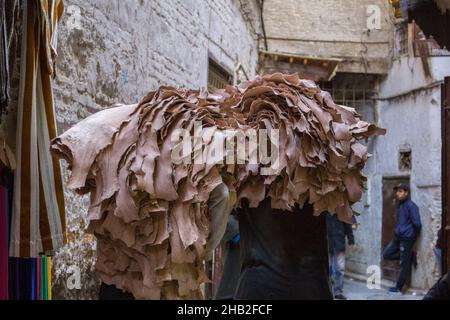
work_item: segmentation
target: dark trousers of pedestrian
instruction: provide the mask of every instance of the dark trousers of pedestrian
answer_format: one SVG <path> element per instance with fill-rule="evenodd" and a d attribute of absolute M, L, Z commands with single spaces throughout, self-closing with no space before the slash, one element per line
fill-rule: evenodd
<path fill-rule="evenodd" d="M 345 271 L 345 251 L 335 252 L 336 251 L 329 253 L 330 273 L 330 277 L 332 282 L 333 294 L 335 296 L 339 294 L 343 294 L 344 279 Z"/>
<path fill-rule="evenodd" d="M 388 244 L 384 250 L 383 254 L 383 258 L 387 260 L 400 260 L 400 272 L 396 287 L 401 291 L 407 279 L 410 277 L 411 271 L 412 250 L 415 242 L 415 240 L 406 240 L 394 239 Z"/>

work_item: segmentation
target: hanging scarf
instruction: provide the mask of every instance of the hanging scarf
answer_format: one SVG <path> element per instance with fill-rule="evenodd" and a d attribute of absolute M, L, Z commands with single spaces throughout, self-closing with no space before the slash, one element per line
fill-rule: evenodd
<path fill-rule="evenodd" d="M 7 30 L 6 31 L 5 1 L 0 2 L 0 117 L 9 102 L 9 94 L 8 92 L 9 80 L 8 51 Z"/>
<path fill-rule="evenodd" d="M 66 242 L 64 200 L 60 166 L 59 161 L 53 158 L 49 152 L 50 142 L 57 134 L 51 79 L 54 74 L 54 67 L 56 59 L 56 44 L 58 23 L 63 11 L 63 1 L 59 0 L 23 1 L 23 25 L 21 55 L 19 101 L 18 105 L 16 150 L 18 163 L 15 175 L 14 204 L 11 231 L 10 256 L 17 257 L 37 257 L 39 252 L 57 249 Z"/>

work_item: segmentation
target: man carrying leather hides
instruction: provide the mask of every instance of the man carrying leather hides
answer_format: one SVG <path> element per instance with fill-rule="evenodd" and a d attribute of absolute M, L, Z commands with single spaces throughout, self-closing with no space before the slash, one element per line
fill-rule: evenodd
<path fill-rule="evenodd" d="M 242 262 L 241 277 L 235 297 L 241 299 L 283 298 L 288 299 L 329 299 L 326 227 L 322 213 L 326 211 L 336 213 L 341 220 L 350 222 L 354 213 L 350 206 L 362 196 L 364 177 L 361 171 L 368 157 L 367 148 L 358 141 L 385 132 L 380 128 L 363 121 L 354 109 L 335 104 L 328 93 L 320 90 L 312 81 L 302 80 L 296 75 L 274 73 L 214 92 L 162 87 L 147 94 L 137 105 L 119 106 L 101 111 L 83 120 L 52 142 L 53 153 L 66 160 L 72 173 L 67 185 L 81 194 L 90 193 L 89 231 L 96 235 L 98 242 L 96 270 L 103 282 L 129 292 L 137 299 L 201 299 L 200 284 L 208 280 L 202 269 L 203 261 L 221 240 L 231 207 L 238 209 L 241 238 Z M 221 188 L 221 213 L 215 215 L 211 198 L 217 187 Z"/>

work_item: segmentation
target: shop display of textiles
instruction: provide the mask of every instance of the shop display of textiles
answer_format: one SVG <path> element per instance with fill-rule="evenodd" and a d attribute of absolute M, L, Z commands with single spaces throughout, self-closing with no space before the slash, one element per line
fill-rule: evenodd
<path fill-rule="evenodd" d="M 0 300 L 51 300 L 51 257 L 43 255 L 35 258 L 21 258 L 9 257 L 9 252 L 13 198 L 14 182 L 15 158 L 11 150 L 4 140 L 3 136 L 0 134 L 0 238 Z"/>
<path fill-rule="evenodd" d="M 52 300 L 51 257 L 43 255 L 36 258 L 17 258 L 11 257 L 9 263 L 9 280 L 8 284 L 9 288 L 9 300 Z"/>
<path fill-rule="evenodd" d="M 52 286 L 51 267 L 51 257 L 44 255 L 34 258 L 21 258 L 9 257 L 9 251 L 10 235 L 11 231 L 10 226 L 12 212 L 14 176 L 12 168 L 8 167 L 2 162 L 0 165 L 0 265 L 0 300 L 51 300 L 52 296 L 51 291 Z"/>
<path fill-rule="evenodd" d="M 275 74 L 259 76 L 252 80 L 214 92 L 162 87 L 147 94 L 138 104 L 118 106 L 101 111 L 85 119 L 53 140 L 51 148 L 55 155 L 66 160 L 72 173 L 67 184 L 81 194 L 90 193 L 89 229 L 98 239 L 96 269 L 103 281 L 130 292 L 138 299 L 180 299 L 201 298 L 200 284 L 207 281 L 202 265 L 209 234 L 208 210 L 206 203 L 209 194 L 218 184 L 226 183 L 238 207 L 241 198 L 247 198 L 251 207 L 256 207 L 265 197 L 271 197 L 272 208 L 290 210 L 296 203 L 302 206 L 306 202 L 313 204 L 315 216 L 327 211 L 336 213 L 341 220 L 349 221 L 354 213 L 350 206 L 361 198 L 365 179 L 362 169 L 368 157 L 367 148 L 360 140 L 386 133 L 383 129 L 364 121 L 354 109 L 335 104 L 329 93 L 323 91 L 312 81 L 301 79 L 296 75 Z M 219 155 L 211 150 L 219 150 L 225 135 L 241 139 L 243 133 L 247 158 L 231 157 L 229 150 Z M 252 157 L 260 157 L 256 141 L 261 142 L 262 136 L 254 137 L 253 132 L 261 132 L 261 128 L 267 130 L 268 136 L 265 146 L 272 152 L 278 149 L 276 162 L 251 162 Z M 177 129 L 186 129 L 180 133 L 182 139 L 173 139 Z M 192 148 L 183 149 L 187 140 L 192 142 Z M 174 162 L 174 154 L 182 155 Z"/>
<path fill-rule="evenodd" d="M 56 137 L 56 114 L 53 95 L 52 79 L 55 75 L 56 51 L 56 43 L 58 24 L 63 12 L 63 0 L 58 0 L 50 2 L 44 1 L 22 1 L 21 6 L 21 38 L 20 77 L 16 124 L 15 151 L 17 159 L 17 169 L 15 175 L 14 203 L 11 224 L 11 241 L 9 251 L 11 257 L 33 258 L 38 257 L 41 252 L 54 251 L 62 247 L 66 242 L 66 228 L 64 194 L 59 160 L 55 162 L 49 151 L 50 140 Z"/>
<path fill-rule="evenodd" d="M 51 81 L 55 74 L 57 26 L 63 11 L 63 1 L 34 1 L 2 0 L 0 4 L 0 200 L 0 299 L 51 299 L 51 258 L 42 253 L 51 253 L 62 246 L 66 240 L 65 216 L 63 191 L 59 161 L 54 163 L 49 151 L 50 140 L 56 136 L 56 124 Z M 20 73 L 18 97 L 10 94 L 10 87 Z M 1 116 L 9 113 L 10 109 L 18 112 L 16 117 Z M 15 150 L 7 145 L 6 140 L 16 142 Z M 12 119 L 17 120 L 16 127 L 9 123 Z M 4 128 L 9 129 L 7 140 Z M 20 66 L 15 62 L 20 58 Z M 46 166 L 47 170 L 42 170 L 42 165 Z"/>

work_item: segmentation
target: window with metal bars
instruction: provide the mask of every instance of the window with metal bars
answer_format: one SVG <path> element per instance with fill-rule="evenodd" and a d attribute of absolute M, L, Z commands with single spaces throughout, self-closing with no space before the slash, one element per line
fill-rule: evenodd
<path fill-rule="evenodd" d="M 321 81 L 319 85 L 321 89 L 330 93 L 333 99 L 336 104 L 343 105 L 351 107 L 358 109 L 358 107 L 373 104 L 373 97 L 375 94 L 375 90 L 366 88 L 348 87 L 339 87 L 334 84 L 333 81 L 327 82 Z"/>
<path fill-rule="evenodd" d="M 407 55 L 409 53 L 408 44 L 408 24 L 409 23 L 405 22 L 398 25 L 396 31 L 396 41 L 395 46 L 396 44 L 395 57 L 399 57 L 403 55 Z"/>
<path fill-rule="evenodd" d="M 208 91 L 212 91 L 225 88 L 225 86 L 232 83 L 232 76 L 223 68 L 217 63 L 215 62 L 211 59 L 209 59 L 208 68 Z"/>
<path fill-rule="evenodd" d="M 408 171 L 412 169 L 412 160 L 411 151 L 409 150 L 400 150 L 399 155 L 399 170 L 404 171 Z"/>

